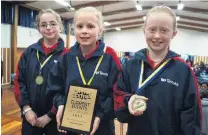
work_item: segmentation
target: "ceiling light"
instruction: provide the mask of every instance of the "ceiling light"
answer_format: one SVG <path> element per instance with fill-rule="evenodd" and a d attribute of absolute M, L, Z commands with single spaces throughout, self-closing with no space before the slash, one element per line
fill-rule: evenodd
<path fill-rule="evenodd" d="M 143 16 L 143 20 L 145 21 L 146 20 L 146 16 Z"/>
<path fill-rule="evenodd" d="M 142 10 L 142 6 L 139 4 L 138 4 L 134 6 L 138 9 L 137 10 L 141 11 Z"/>
<path fill-rule="evenodd" d="M 70 6 L 70 10 L 73 11 L 75 10 L 75 8 L 71 7 Z"/>
<path fill-rule="evenodd" d="M 106 26 L 110 26 L 111 24 L 108 22 L 104 22 L 105 27 Z"/>
<path fill-rule="evenodd" d="M 180 3 L 179 3 L 177 8 L 178 10 L 182 10 L 184 8 L 184 4 Z"/>
<path fill-rule="evenodd" d="M 118 31 L 120 31 L 122 30 L 118 27 L 114 28 Z"/>
<path fill-rule="evenodd" d="M 176 18 L 176 21 L 179 21 L 180 19 L 180 17 L 178 15 Z"/>
<path fill-rule="evenodd" d="M 65 0 L 55 0 L 56 2 L 62 5 L 68 7 L 66 6 L 70 6 L 70 4 L 69 3 L 64 1 Z"/>

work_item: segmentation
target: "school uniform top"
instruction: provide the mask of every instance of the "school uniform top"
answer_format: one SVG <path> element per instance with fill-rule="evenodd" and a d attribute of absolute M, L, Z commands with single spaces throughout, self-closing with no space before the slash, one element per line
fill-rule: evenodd
<path fill-rule="evenodd" d="M 15 87 L 14 88 L 14 92 L 16 100 L 20 107 L 22 109 L 24 105 L 30 105 L 30 106 L 35 113 L 36 113 L 38 117 L 43 115 L 47 113 L 49 117 L 55 116 L 56 111 L 54 107 L 52 107 L 53 103 L 53 96 L 51 95 L 46 94 L 46 90 L 48 74 L 50 70 L 53 66 L 57 62 L 59 57 L 63 52 L 68 50 L 64 47 L 64 41 L 60 38 L 55 48 L 51 52 L 46 55 L 44 51 L 45 47 L 42 47 L 43 41 L 43 39 L 41 39 L 35 43 L 31 45 L 26 49 L 24 51 L 21 55 L 18 65 L 15 79 L 14 80 Z M 51 57 L 46 63 L 41 70 L 41 75 L 43 78 L 43 84 L 41 85 L 37 85 L 35 80 L 38 75 L 40 75 L 40 62 L 42 65 L 44 61 L 50 56 L 52 56 Z M 37 52 L 39 55 L 39 59 L 38 61 Z"/>
<path fill-rule="evenodd" d="M 107 121 L 112 120 L 113 116 L 113 87 L 117 79 L 118 74 L 121 67 L 119 60 L 115 52 L 112 48 L 106 46 L 102 40 L 99 40 L 95 50 L 91 52 L 88 56 L 84 57 L 81 52 L 79 44 L 77 43 L 72 47 L 70 48 L 70 52 L 66 53 L 61 57 L 56 65 L 51 71 L 49 75 L 48 84 L 48 88 L 47 88 L 49 92 L 56 93 L 54 100 L 54 105 L 57 107 L 64 104 L 66 99 L 65 99 L 67 95 L 70 85 L 72 85 L 84 87 L 79 71 L 77 62 L 76 57 L 78 57 L 83 74 L 84 77 L 87 83 L 92 76 L 99 59 L 103 54 L 103 58 L 99 67 L 90 85 L 90 87 L 96 88 L 98 91 L 97 99 L 95 107 L 95 116 L 99 117 L 101 121 Z M 106 51 L 104 52 L 104 47 L 106 47 Z"/>
<path fill-rule="evenodd" d="M 188 65 L 179 57 L 179 55 L 171 51 L 169 51 L 163 62 L 170 58 L 170 60 L 162 72 L 142 90 L 137 94 L 144 96 L 148 98 L 147 107 L 143 114 L 139 116 L 134 116 L 129 113 L 128 108 L 128 102 L 131 96 L 136 93 L 136 91 L 138 88 L 138 82 L 140 73 L 141 61 L 144 61 L 144 67 L 143 80 L 150 76 L 154 71 L 147 57 L 147 49 L 143 49 L 135 53 L 135 57 L 128 61 L 126 65 L 119 76 L 118 80 L 114 88 L 114 107 L 116 116 L 120 122 L 128 122 L 128 135 L 200 135 L 200 120 L 201 104 L 198 91 L 197 84 L 195 77 L 192 71 Z"/>

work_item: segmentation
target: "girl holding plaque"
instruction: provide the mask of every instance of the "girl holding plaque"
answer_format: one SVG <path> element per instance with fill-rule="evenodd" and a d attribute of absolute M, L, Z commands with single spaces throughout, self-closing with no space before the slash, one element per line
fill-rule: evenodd
<path fill-rule="evenodd" d="M 201 106 L 196 79 L 189 65 L 180 58 L 179 55 L 169 49 L 171 40 L 174 38 L 177 33 L 176 29 L 177 25 L 175 13 L 169 7 L 163 6 L 156 6 L 149 11 L 146 17 L 143 28 L 145 37 L 146 38 L 147 48 L 138 51 L 132 59 L 128 61 L 126 65 L 122 71 L 114 88 L 114 106 L 115 114 L 119 121 L 124 123 L 128 123 L 128 129 L 127 134 L 130 135 L 200 135 L 200 118 Z"/>
<path fill-rule="evenodd" d="M 46 89 L 47 79 L 49 71 L 57 61 L 60 55 L 66 50 L 64 47 L 64 41 L 60 37 L 59 33 L 60 33 L 63 27 L 61 19 L 59 15 L 54 11 L 50 9 L 43 9 L 38 15 L 36 19 L 37 28 L 39 32 L 42 36 L 37 42 L 31 45 L 26 49 L 25 49 L 20 58 L 14 82 L 15 85 L 14 90 L 15 98 L 21 109 L 22 115 L 22 135 L 58 135 L 57 125 L 55 117 L 56 111 L 53 105 L 52 95 L 46 95 Z"/>
<path fill-rule="evenodd" d="M 62 130 L 59 129 L 60 132 L 66 133 L 66 130 L 69 135 L 85 132 L 89 132 L 86 134 L 95 135 L 115 135 L 114 126 L 113 99 L 113 87 L 117 79 L 121 65 L 115 51 L 111 48 L 106 46 L 103 40 L 99 38 L 102 34 L 103 30 L 103 18 L 100 11 L 93 7 L 85 7 L 87 8 L 82 8 L 75 13 L 74 22 L 74 26 L 75 36 L 77 41 L 74 46 L 70 48 L 70 52 L 67 53 L 60 58 L 57 64 L 51 71 L 49 75 L 48 84 L 48 88 L 49 92 L 56 93 L 54 99 L 54 104 L 58 109 L 57 116 L 57 120 L 58 126 L 63 126 L 64 120 L 61 122 L 62 115 L 64 119 L 67 114 L 72 116 L 68 118 L 69 121 L 67 127 L 69 129 Z M 88 124 L 92 124 L 92 130 L 84 130 L 84 125 L 86 121 L 85 114 L 86 114 L 93 110 L 89 110 L 87 100 L 91 98 L 91 94 L 87 94 L 88 90 L 85 89 L 89 87 L 97 89 L 97 96 L 95 105 L 94 109 L 94 115 L 95 119 Z M 73 88 L 77 88 L 73 94 L 69 103 L 72 105 L 65 104 L 66 98 L 68 102 L 67 94 L 70 93 L 73 85 Z M 70 107 L 69 112 L 63 115 L 64 110 L 64 105 L 66 111 L 68 107 Z M 79 87 L 85 88 L 83 92 L 78 92 Z M 73 126 L 77 124 L 74 128 Z"/>

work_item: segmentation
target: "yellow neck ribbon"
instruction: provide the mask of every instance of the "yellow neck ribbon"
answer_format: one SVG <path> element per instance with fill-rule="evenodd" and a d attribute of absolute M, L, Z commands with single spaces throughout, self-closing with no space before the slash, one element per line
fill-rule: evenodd
<path fill-rule="evenodd" d="M 38 49 L 36 53 L 37 57 L 37 58 L 40 64 L 40 71 L 50 59 L 53 55 L 55 53 L 52 54 L 45 60 L 44 61 L 41 65 L 41 63 L 39 59 L 39 54 Z"/>
<path fill-rule="evenodd" d="M 143 75 L 144 71 L 144 61 L 142 61 L 141 66 L 140 70 L 141 69 L 140 73 L 139 78 L 138 88 L 136 92 L 138 93 L 151 82 L 164 70 L 167 64 L 171 59 L 170 58 L 168 59 L 161 64 L 148 78 L 143 81 L 145 82 L 142 82 Z"/>
<path fill-rule="evenodd" d="M 103 59 L 104 55 L 104 53 L 99 59 L 93 74 L 89 81 L 88 82 L 87 84 L 83 74 L 80 64 L 79 59 L 76 55 L 76 58 L 77 62 L 80 75 L 82 79 L 83 84 L 86 85 L 90 86 L 91 83 L 95 75 L 95 74 L 97 71 Z M 105 54 L 106 48 L 105 46 L 103 51 Z"/>

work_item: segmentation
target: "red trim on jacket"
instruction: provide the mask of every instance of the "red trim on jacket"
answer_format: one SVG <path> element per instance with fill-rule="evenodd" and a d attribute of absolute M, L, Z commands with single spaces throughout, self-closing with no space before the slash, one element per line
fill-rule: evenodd
<path fill-rule="evenodd" d="M 57 113 L 57 110 L 54 105 L 53 107 L 52 105 L 51 112 L 55 114 Z"/>
<path fill-rule="evenodd" d="M 19 71 L 18 66 L 19 68 L 20 61 L 19 61 L 17 66 L 16 73 L 14 80 L 14 92 L 16 101 L 19 105 L 21 98 L 20 87 L 18 81 L 19 77 L 18 79 L 19 75 Z M 22 58 L 23 54 L 23 52 L 20 57 L 20 60 Z"/>
<path fill-rule="evenodd" d="M 115 50 L 110 47 L 106 47 L 106 54 L 110 54 L 108 55 L 112 56 L 113 59 L 119 71 L 120 71 L 122 66 L 116 53 Z"/>
<path fill-rule="evenodd" d="M 114 103 L 114 110 L 116 111 L 122 108 L 125 108 L 126 106 L 124 100 L 125 98 L 130 96 L 133 94 L 128 94 L 123 91 L 116 89 L 118 88 L 117 85 L 117 81 L 113 88 L 114 93 L 113 91 Z"/>
<path fill-rule="evenodd" d="M 60 56 L 62 56 L 71 51 L 70 50 L 69 48 L 64 48 L 64 49 Z"/>

